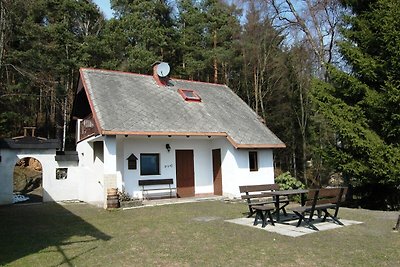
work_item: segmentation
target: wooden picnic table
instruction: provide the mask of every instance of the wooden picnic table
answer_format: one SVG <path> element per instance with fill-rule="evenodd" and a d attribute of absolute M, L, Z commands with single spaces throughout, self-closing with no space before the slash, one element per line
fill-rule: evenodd
<path fill-rule="evenodd" d="M 306 199 L 305 194 L 308 193 L 309 190 L 305 189 L 291 189 L 289 190 L 279 190 L 271 192 L 269 192 L 269 194 L 275 197 L 275 207 L 276 221 L 279 222 L 280 220 L 280 206 L 279 208 L 280 202 L 280 198 L 281 196 L 285 196 L 287 197 L 293 195 L 301 195 L 301 205 L 304 206 L 305 204 Z"/>

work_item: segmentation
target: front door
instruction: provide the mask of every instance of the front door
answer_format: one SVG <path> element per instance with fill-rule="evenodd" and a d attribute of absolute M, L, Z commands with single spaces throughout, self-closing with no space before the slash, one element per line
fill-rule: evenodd
<path fill-rule="evenodd" d="M 214 191 L 214 195 L 222 195 L 222 181 L 221 162 L 221 150 L 219 149 L 214 149 L 213 151 L 212 149 L 213 168 L 213 177 Z"/>
<path fill-rule="evenodd" d="M 195 195 L 194 184 L 194 165 L 193 150 L 176 150 L 176 169 L 177 191 L 177 197 L 192 197 Z"/>

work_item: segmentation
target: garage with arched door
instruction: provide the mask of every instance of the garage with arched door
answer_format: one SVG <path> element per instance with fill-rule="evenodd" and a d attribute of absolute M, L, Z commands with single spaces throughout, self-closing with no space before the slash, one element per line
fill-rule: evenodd
<path fill-rule="evenodd" d="M 16 202 L 37 201 L 48 201 L 71 200 L 78 199 L 78 188 L 76 175 L 70 175 L 71 171 L 74 174 L 78 163 L 78 156 L 76 152 L 70 153 L 59 151 L 60 145 L 58 139 L 48 139 L 32 136 L 26 136 L 0 139 L 0 205 L 12 204 Z"/>

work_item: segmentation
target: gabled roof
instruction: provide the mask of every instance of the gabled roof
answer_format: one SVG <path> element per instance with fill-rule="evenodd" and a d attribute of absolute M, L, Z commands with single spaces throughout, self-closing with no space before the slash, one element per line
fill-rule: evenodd
<path fill-rule="evenodd" d="M 99 132 L 105 135 L 119 134 L 154 135 L 215 135 L 226 136 L 233 145 L 237 148 L 263 147 L 268 148 L 285 147 L 282 141 L 278 138 L 261 122 L 255 112 L 230 89 L 225 85 L 197 82 L 175 79 L 170 79 L 167 86 L 159 86 L 152 76 L 122 72 L 92 69 L 80 69 L 80 77 Z M 178 91 L 179 89 L 194 90 L 201 98 L 201 102 L 186 102 Z"/>

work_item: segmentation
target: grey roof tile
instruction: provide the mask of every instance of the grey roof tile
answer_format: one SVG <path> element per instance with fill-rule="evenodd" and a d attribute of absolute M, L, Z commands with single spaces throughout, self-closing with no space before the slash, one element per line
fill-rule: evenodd
<path fill-rule="evenodd" d="M 263 124 L 259 120 L 254 111 L 227 86 L 214 84 L 172 79 L 169 86 L 158 86 L 152 76 L 112 71 L 89 69 L 81 69 L 87 90 L 102 130 L 120 132 L 163 132 L 180 133 L 184 132 L 199 133 L 225 133 L 239 145 L 251 145 L 256 146 L 260 145 L 283 146 L 284 144 Z M 201 96 L 202 102 L 186 102 L 178 92 L 178 89 L 187 89 L 194 90 Z"/>

